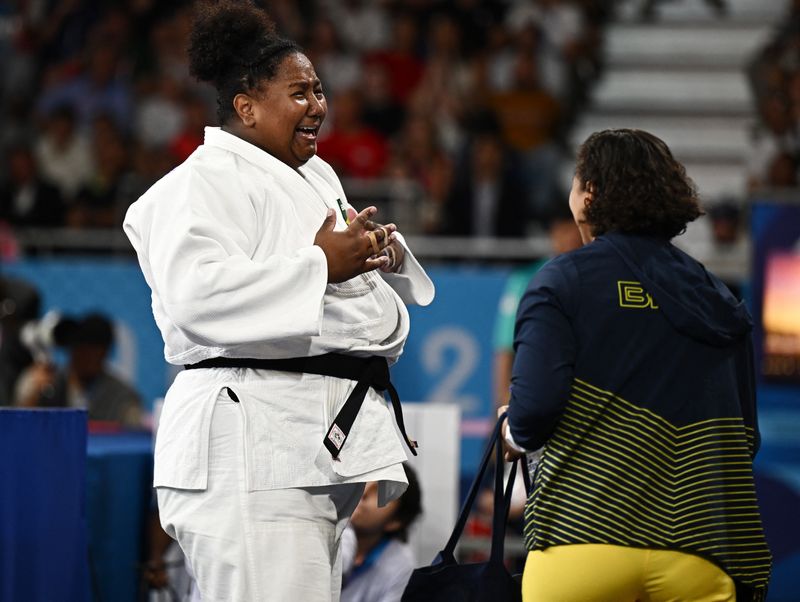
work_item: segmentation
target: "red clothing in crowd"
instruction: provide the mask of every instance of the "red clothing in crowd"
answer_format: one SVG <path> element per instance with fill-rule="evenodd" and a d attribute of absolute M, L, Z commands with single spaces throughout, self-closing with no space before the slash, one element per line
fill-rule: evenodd
<path fill-rule="evenodd" d="M 169 150 L 178 163 L 185 161 L 194 151 L 199 146 L 203 143 L 202 133 L 199 134 L 194 132 L 184 131 L 171 141 L 169 146 Z"/>
<path fill-rule="evenodd" d="M 389 150 L 387 142 L 378 133 L 366 128 L 351 132 L 341 132 L 335 130 L 318 142 L 318 153 L 321 158 L 332 164 L 339 174 L 346 177 L 367 178 L 374 178 L 382 175 L 388 159 Z"/>
<path fill-rule="evenodd" d="M 365 62 L 379 65 L 390 75 L 389 84 L 391 93 L 398 103 L 405 106 L 410 96 L 414 92 L 421 80 L 424 72 L 424 65 L 419 59 L 411 55 L 394 51 L 388 50 L 373 53 L 366 58 Z"/>

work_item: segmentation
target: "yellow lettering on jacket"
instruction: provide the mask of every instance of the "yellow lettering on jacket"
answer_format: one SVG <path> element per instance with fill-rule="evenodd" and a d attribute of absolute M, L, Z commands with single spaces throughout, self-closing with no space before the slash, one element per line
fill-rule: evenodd
<path fill-rule="evenodd" d="M 658 306 L 651 295 L 645 291 L 640 282 L 632 281 L 617 281 L 620 307 L 626 308 L 647 309 L 658 309 Z"/>

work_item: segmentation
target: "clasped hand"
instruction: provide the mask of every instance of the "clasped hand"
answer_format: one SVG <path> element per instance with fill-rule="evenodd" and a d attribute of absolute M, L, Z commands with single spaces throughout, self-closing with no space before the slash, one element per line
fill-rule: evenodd
<path fill-rule="evenodd" d="M 327 259 L 328 275 L 328 282 L 333 283 L 342 282 L 362 273 L 377 269 L 388 272 L 397 270 L 402 264 L 404 256 L 403 246 L 397 241 L 395 233 L 397 229 L 394 224 L 380 225 L 369 219 L 377 213 L 376 207 L 369 207 L 357 214 L 353 209 L 348 209 L 350 224 L 345 230 L 335 231 L 336 218 L 334 210 L 330 209 L 321 227 L 316 234 L 314 243 L 322 249 Z"/>

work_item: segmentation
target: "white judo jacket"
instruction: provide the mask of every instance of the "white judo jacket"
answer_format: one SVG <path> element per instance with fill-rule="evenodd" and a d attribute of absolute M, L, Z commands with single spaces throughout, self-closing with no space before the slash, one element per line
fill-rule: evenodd
<path fill-rule="evenodd" d="M 401 353 L 410 328 L 405 303 L 429 304 L 434 296 L 433 284 L 408 249 L 399 274 L 366 273 L 339 284 L 328 284 L 326 256 L 313 242 L 329 207 L 337 213 L 337 230 L 346 227 L 337 199 L 349 207 L 337 176 L 327 163 L 315 156 L 296 171 L 259 148 L 218 128 L 206 128 L 204 144 L 179 166 L 161 179 L 128 209 L 124 225 L 152 294 L 153 315 L 164 339 L 166 361 L 180 366 L 215 357 L 286 358 L 337 352 L 361 356 L 384 355 L 392 364 Z M 208 437 L 215 400 L 230 387 L 240 401 L 245 423 L 244 458 L 249 490 L 303 487 L 372 480 L 405 483 L 404 473 L 398 463 L 407 459 L 383 397 L 371 388 L 338 459 L 334 461 L 322 444 L 326 431 L 355 383 L 326 376 L 233 368 L 181 371 L 167 393 L 156 439 L 154 486 L 204 490 L 207 485 Z M 384 500 L 399 494 L 404 487 L 384 487 Z"/>

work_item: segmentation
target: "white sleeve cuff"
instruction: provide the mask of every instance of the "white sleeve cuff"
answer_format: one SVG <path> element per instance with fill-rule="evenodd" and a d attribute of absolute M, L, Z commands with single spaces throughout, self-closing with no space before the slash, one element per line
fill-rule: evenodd
<path fill-rule="evenodd" d="M 505 441 L 508 446 L 515 451 L 519 453 L 525 453 L 528 451 L 518 445 L 514 440 L 509 426 L 506 419 Z"/>

